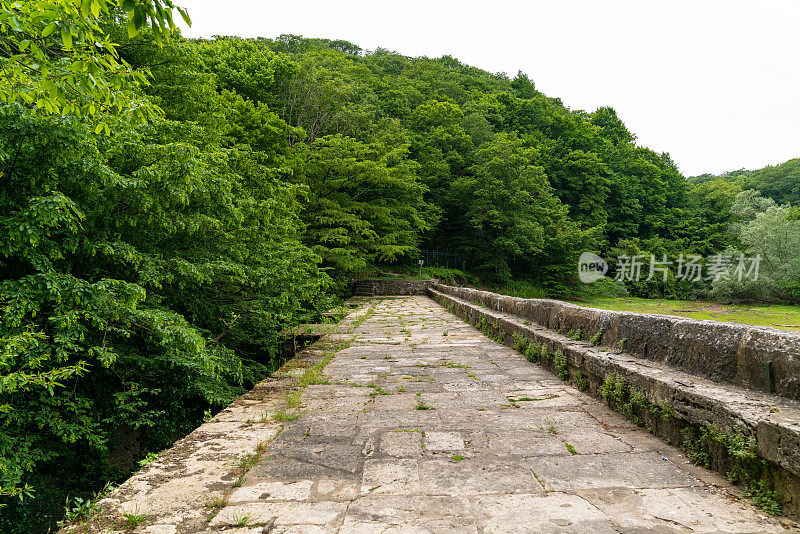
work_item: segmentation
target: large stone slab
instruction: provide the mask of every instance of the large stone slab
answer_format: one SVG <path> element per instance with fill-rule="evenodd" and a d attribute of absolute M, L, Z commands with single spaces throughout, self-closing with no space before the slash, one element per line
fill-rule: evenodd
<path fill-rule="evenodd" d="M 553 492 L 532 495 L 528 494 L 514 495 L 484 496 L 471 499 L 476 510 L 476 515 L 484 533 L 489 534 L 526 534 L 530 533 L 555 534 L 567 533 L 582 534 L 586 533 L 613 534 L 619 532 L 613 527 L 611 518 L 587 501 L 578 496 L 559 492 Z"/>

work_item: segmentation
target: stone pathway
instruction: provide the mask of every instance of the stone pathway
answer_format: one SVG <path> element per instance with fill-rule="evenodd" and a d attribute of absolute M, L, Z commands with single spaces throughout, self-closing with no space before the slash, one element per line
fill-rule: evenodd
<path fill-rule="evenodd" d="M 373 311 L 354 331 L 357 337 L 350 347 L 339 352 L 324 370 L 330 383 L 308 386 L 303 395 L 302 416 L 286 423 L 283 430 L 210 523 L 210 529 L 246 533 L 504 532 L 786 532 L 793 523 L 772 519 L 727 491 L 725 479 L 688 463 L 680 451 L 649 435 L 603 405 L 536 366 L 511 349 L 492 341 L 426 297 L 375 298 Z"/>

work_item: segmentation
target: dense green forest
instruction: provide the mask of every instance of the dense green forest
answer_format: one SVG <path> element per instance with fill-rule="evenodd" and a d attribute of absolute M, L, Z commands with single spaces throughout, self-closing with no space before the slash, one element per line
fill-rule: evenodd
<path fill-rule="evenodd" d="M 696 184 L 719 180 L 737 185 L 743 190 L 751 189 L 759 192 L 762 196 L 770 198 L 779 204 L 800 205 L 800 158 L 795 158 L 778 165 L 769 166 L 756 170 L 742 170 L 730 171 L 720 175 L 705 174 L 689 178 L 689 182 Z"/>
<path fill-rule="evenodd" d="M 456 267 L 495 288 L 522 283 L 553 296 L 593 290 L 689 298 L 709 295 L 727 299 L 795 299 L 800 239 L 795 211 L 798 162 L 737 177 L 701 177 L 688 183 L 668 156 L 639 146 L 612 108 L 578 112 L 539 92 L 529 76 L 491 73 L 462 64 L 453 57 L 413 58 L 387 50 L 367 51 L 345 41 L 283 36 L 273 39 L 187 40 L 170 34 L 172 5 L 169 1 L 128 2 L 40 0 L 19 4 L 0 0 L 0 185 L 0 532 L 19 532 L 51 524 L 63 514 L 65 498 L 73 515 L 82 513 L 81 501 L 108 481 L 124 479 L 143 455 L 165 448 L 271 371 L 281 360 L 279 332 L 299 322 L 314 321 L 348 294 L 351 279 L 381 266 L 414 263 L 422 250 L 445 252 Z M 709 255 L 723 251 L 765 252 L 774 264 L 759 284 L 693 283 L 671 279 L 579 287 L 575 262 L 584 249 L 604 254 Z"/>

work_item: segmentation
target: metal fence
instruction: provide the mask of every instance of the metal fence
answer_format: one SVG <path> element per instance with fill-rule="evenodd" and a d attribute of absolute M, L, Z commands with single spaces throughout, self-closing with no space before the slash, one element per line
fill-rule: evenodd
<path fill-rule="evenodd" d="M 441 267 L 464 270 L 470 266 L 469 258 L 460 253 L 449 250 L 435 249 L 421 249 L 417 260 L 421 259 L 424 260 L 424 265 L 430 267 Z"/>

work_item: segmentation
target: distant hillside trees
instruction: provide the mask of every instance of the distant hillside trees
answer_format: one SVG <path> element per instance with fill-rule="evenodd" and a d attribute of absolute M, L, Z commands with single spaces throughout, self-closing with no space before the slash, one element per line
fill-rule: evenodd
<path fill-rule="evenodd" d="M 752 189 L 780 204 L 800 205 L 800 158 L 795 158 L 775 166 L 768 166 L 761 169 L 750 171 L 742 170 L 729 172 L 718 176 L 707 174 L 691 178 L 690 182 L 699 183 L 715 180 L 720 180 L 738 185 L 743 189 Z"/>
<path fill-rule="evenodd" d="M 731 210 L 734 222 L 730 226 L 741 247 L 730 247 L 724 252 L 733 259 L 733 264 L 727 275 L 714 281 L 711 295 L 721 300 L 754 302 L 761 301 L 800 301 L 800 223 L 796 209 L 788 205 L 778 206 L 772 199 L 764 198 L 754 190 L 747 190 L 738 194 Z M 743 278 L 736 271 L 736 258 L 742 255 L 759 258 L 759 271 L 757 279 Z"/>

